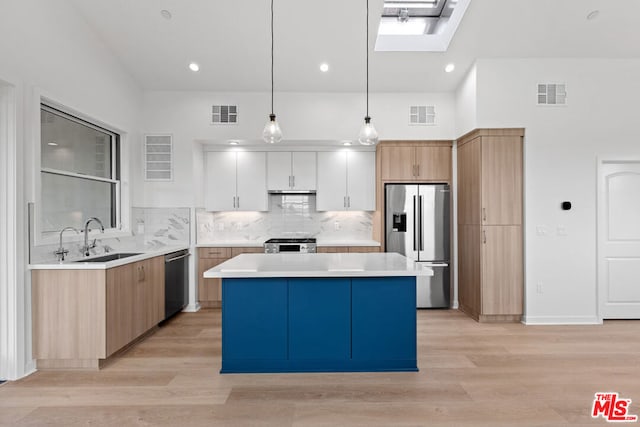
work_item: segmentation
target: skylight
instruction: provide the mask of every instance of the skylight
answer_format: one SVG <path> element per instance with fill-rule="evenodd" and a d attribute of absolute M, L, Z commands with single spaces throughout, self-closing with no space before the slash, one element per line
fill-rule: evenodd
<path fill-rule="evenodd" d="M 385 1 L 378 31 L 375 50 L 380 51 L 446 51 L 451 40 L 471 0 L 399 0 L 395 1 Z"/>

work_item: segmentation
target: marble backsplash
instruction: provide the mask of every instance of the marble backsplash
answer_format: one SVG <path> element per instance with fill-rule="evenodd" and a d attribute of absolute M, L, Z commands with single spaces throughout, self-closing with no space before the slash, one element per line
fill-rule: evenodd
<path fill-rule="evenodd" d="M 372 240 L 372 213 L 364 211 L 316 211 L 316 200 L 315 195 L 294 195 L 272 194 L 269 198 L 269 212 L 208 212 L 201 209 L 196 210 L 197 236 L 197 244 L 203 244 L 214 243 L 224 241 L 244 241 L 261 244 L 267 239 L 275 237 L 314 237 L 319 239 L 339 241 Z"/>
<path fill-rule="evenodd" d="M 190 208 L 132 208 L 132 234 L 128 236 L 112 238 L 100 238 L 100 234 L 90 235 L 91 239 L 96 238 L 96 247 L 90 250 L 92 256 L 100 255 L 111 252 L 130 252 L 144 250 L 160 249 L 166 246 L 183 245 L 190 246 Z M 30 263 L 42 263 L 57 262 L 57 256 L 53 253 L 58 249 L 59 243 L 40 245 L 36 246 L 30 241 Z M 63 245 L 69 252 L 65 259 L 70 260 L 82 259 L 83 255 L 81 249 L 84 242 L 80 236 L 72 231 L 66 231 L 63 237 Z"/>

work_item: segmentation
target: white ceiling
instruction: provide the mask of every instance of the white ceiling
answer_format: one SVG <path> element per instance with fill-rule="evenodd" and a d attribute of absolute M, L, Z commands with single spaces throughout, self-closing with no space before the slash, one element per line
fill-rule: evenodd
<path fill-rule="evenodd" d="M 70 0 L 144 89 L 155 90 L 266 91 L 270 89 L 270 66 L 269 0 Z M 409 91 L 453 91 L 476 58 L 507 57 L 569 57 L 640 58 L 640 0 L 472 0 L 447 53 L 409 52 L 370 52 L 370 91 L 404 92 Z M 275 0 L 275 91 L 326 92 L 364 91 L 365 71 L 365 0 Z M 370 47 L 374 46 L 383 0 L 370 0 Z M 201 71 L 195 74 L 186 67 L 191 60 L 200 63 Z M 456 63 L 456 70 L 448 75 L 442 70 L 449 61 Z M 171 11 L 173 18 L 168 22 L 159 13 L 163 8 Z M 326 74 L 319 71 L 319 63 L 327 61 L 331 70 Z M 595 20 L 586 20 L 587 13 L 597 9 L 601 12 Z"/>

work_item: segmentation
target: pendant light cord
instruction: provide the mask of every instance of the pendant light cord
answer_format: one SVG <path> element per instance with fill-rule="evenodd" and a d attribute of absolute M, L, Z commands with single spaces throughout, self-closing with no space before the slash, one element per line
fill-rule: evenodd
<path fill-rule="evenodd" d="M 369 105 L 369 52 L 368 48 L 369 38 L 369 0 L 366 0 L 366 116 L 369 117 L 369 109 L 368 111 Z"/>
<path fill-rule="evenodd" d="M 274 115 L 274 0 L 271 0 L 271 114 Z"/>

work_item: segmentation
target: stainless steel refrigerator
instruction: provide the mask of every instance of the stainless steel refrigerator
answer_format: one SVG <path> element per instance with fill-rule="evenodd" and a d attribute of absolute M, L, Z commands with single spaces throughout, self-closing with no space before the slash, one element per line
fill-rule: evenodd
<path fill-rule="evenodd" d="M 428 308 L 449 307 L 450 301 L 450 187 L 444 184 L 385 184 L 385 252 L 396 252 L 433 269 L 435 275 L 417 277 L 417 308 Z"/>

